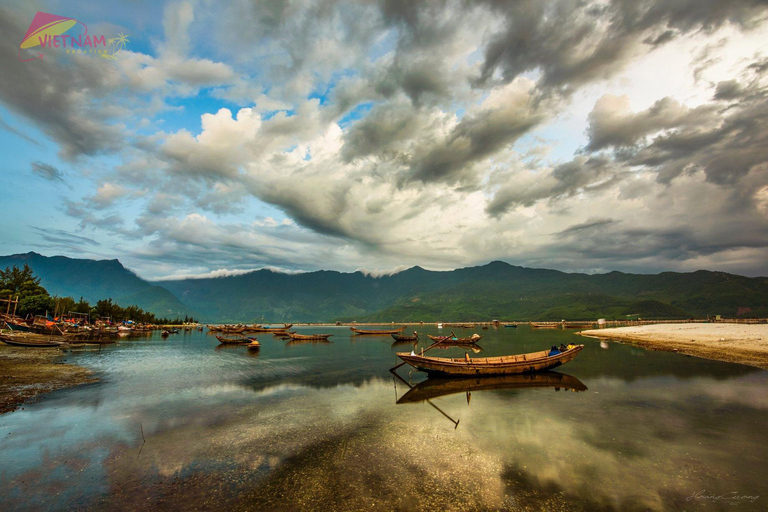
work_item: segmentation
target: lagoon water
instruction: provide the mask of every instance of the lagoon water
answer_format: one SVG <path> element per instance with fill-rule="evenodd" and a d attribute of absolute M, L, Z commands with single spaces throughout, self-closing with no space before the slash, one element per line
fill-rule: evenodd
<path fill-rule="evenodd" d="M 333 332 L 332 343 L 294 343 L 261 334 L 262 347 L 256 354 L 243 347 L 220 347 L 208 333 L 192 332 L 125 340 L 101 350 L 72 351 L 64 359 L 93 369 L 100 382 L 51 393 L 17 411 L 0 416 L 0 510 L 108 509 L 113 510 L 531 510 L 768 510 L 768 452 L 765 427 L 768 423 L 768 371 L 577 337 L 569 332 L 521 328 L 479 330 L 484 356 L 528 352 L 571 341 L 587 345 L 576 360 L 558 369 L 559 375 L 474 384 L 423 383 L 427 375 L 401 366 L 399 380 L 387 372 L 396 362 L 395 351 L 411 351 L 412 344 L 395 345 L 390 337 L 351 336 L 347 327 L 299 328 L 298 332 Z M 463 357 L 463 348 L 430 351 L 432 355 Z M 432 325 L 418 331 L 438 334 Z"/>

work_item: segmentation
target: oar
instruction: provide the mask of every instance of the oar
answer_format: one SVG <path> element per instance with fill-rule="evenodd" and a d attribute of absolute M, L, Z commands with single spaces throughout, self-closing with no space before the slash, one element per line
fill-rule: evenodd
<path fill-rule="evenodd" d="M 433 348 L 440 343 L 449 338 L 447 337 L 443 337 L 425 349 L 421 352 L 422 355 L 429 350 Z M 407 363 L 403 362 L 390 369 L 390 371 L 393 371 Z M 452 333 L 453 335 L 453 330 Z"/>

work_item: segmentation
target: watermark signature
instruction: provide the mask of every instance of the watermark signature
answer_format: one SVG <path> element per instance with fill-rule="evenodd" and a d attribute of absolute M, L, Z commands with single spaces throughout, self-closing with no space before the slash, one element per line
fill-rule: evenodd
<path fill-rule="evenodd" d="M 22 50 L 31 50 L 39 47 L 43 49 L 64 50 L 66 54 L 94 54 L 112 60 L 116 60 L 117 56 L 129 41 L 127 35 L 120 33 L 115 37 L 108 38 L 102 34 L 89 34 L 87 25 L 77 19 L 38 11 L 35 15 L 19 47 L 19 61 L 26 62 L 44 58 L 44 54 L 40 52 L 30 58 L 22 58 Z M 70 31 L 76 27 L 80 28 L 79 33 L 75 34 L 78 30 Z"/>
<path fill-rule="evenodd" d="M 686 498 L 686 501 L 693 502 L 699 501 L 700 502 L 707 501 L 715 503 L 719 502 L 733 505 L 741 503 L 753 503 L 759 499 L 760 495 L 752 495 L 742 494 L 736 491 L 724 493 L 719 495 L 703 490 L 695 492 L 690 496 Z"/>

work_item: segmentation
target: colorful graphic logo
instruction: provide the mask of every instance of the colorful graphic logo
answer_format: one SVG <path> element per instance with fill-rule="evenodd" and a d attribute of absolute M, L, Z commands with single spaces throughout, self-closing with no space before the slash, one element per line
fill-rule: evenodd
<path fill-rule="evenodd" d="M 65 49 L 67 54 L 95 54 L 113 60 L 117 60 L 117 55 L 129 41 L 126 35 L 121 33 L 116 37 L 107 39 L 105 35 L 89 35 L 87 26 L 76 19 L 37 11 L 20 45 L 19 52 L 19 61 L 27 62 L 43 58 L 44 54 L 40 53 L 31 58 L 23 59 L 20 51 L 37 47 L 46 48 L 57 48 Z M 65 34 L 78 24 L 82 25 L 84 32 L 76 36 Z"/>

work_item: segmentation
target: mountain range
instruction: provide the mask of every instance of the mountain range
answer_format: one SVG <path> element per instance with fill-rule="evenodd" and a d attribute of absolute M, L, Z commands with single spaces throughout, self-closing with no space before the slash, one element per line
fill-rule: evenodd
<path fill-rule="evenodd" d="M 0 257 L 0 267 L 29 263 L 50 293 L 95 301 L 109 297 L 122 306 L 133 304 L 160 315 L 188 314 L 207 322 L 309 322 L 343 320 L 382 322 L 403 321 L 542 320 L 643 317 L 648 318 L 682 318 L 712 315 L 762 317 L 768 316 L 768 278 L 752 278 L 727 273 L 700 270 L 688 273 L 633 274 L 618 272 L 599 274 L 566 273 L 554 270 L 525 268 L 497 261 L 485 265 L 446 271 L 429 271 L 417 266 L 392 275 L 376 277 L 359 272 L 347 273 L 328 271 L 287 274 L 264 269 L 234 276 L 147 282 L 127 269 L 117 260 L 88 260 L 26 254 Z"/>

